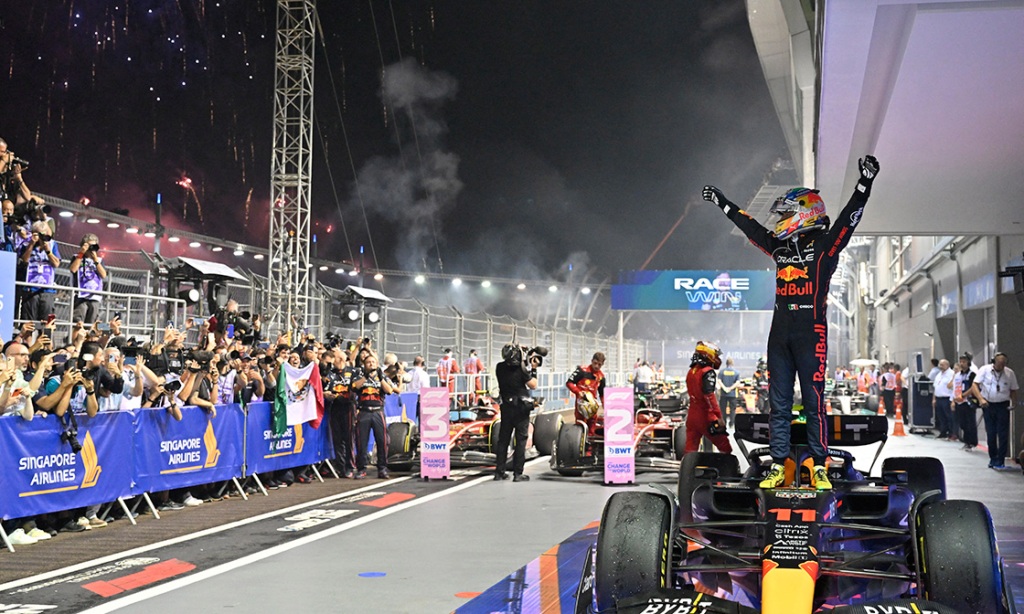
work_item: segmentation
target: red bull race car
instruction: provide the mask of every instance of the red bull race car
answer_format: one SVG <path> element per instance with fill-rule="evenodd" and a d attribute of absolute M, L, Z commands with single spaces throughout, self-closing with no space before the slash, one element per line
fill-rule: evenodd
<path fill-rule="evenodd" d="M 741 473 L 738 457 L 726 454 L 690 453 L 681 462 L 676 493 L 632 491 L 613 494 L 604 508 L 597 541 L 577 592 L 577 612 L 661 613 L 864 614 L 1017 613 L 1005 576 L 990 515 L 983 503 L 965 500 L 947 500 L 943 466 L 937 459 L 924 457 L 887 458 L 882 464 L 880 477 L 871 477 L 854 468 L 852 454 L 837 447 L 877 444 L 876 462 L 886 439 L 887 423 L 883 416 L 830 415 L 828 472 L 834 489 L 820 491 L 809 487 L 811 464 L 806 447 L 806 426 L 794 422 L 786 486 L 768 490 L 758 487 L 770 464 L 767 446 L 747 451 L 745 443 L 768 445 L 768 415 L 749 414 L 736 416 L 736 439 L 751 468 Z"/>

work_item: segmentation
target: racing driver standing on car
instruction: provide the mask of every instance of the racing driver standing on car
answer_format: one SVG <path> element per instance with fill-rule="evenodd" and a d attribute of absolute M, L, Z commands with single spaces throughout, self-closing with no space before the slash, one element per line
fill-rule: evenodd
<path fill-rule="evenodd" d="M 722 419 L 722 414 L 716 397 L 717 377 L 716 370 L 721 367 L 721 351 L 716 345 L 698 340 L 686 379 L 686 384 L 690 402 L 685 424 L 686 434 L 685 453 L 698 452 L 702 437 L 706 434 L 712 443 L 720 452 L 731 453 L 732 449 Z"/>
<path fill-rule="evenodd" d="M 587 424 L 587 440 L 588 446 L 596 431 L 598 414 L 604 402 L 605 376 L 601 370 L 606 360 L 605 354 L 601 352 L 595 352 L 589 365 L 576 367 L 565 384 L 575 397 L 575 417 L 577 421 Z"/>
<path fill-rule="evenodd" d="M 772 258 L 777 265 L 777 282 L 774 314 L 768 341 L 768 367 L 771 373 L 769 395 L 770 407 L 770 451 L 773 463 L 767 477 L 759 484 L 763 488 L 780 487 L 785 482 L 784 462 L 789 455 L 794 385 L 795 377 L 799 377 L 807 415 L 807 436 L 814 467 L 812 481 L 818 490 L 832 489 L 825 466 L 827 455 L 827 440 L 824 386 L 826 377 L 827 339 L 826 305 L 830 280 L 838 262 L 840 252 L 846 247 L 861 217 L 879 168 L 878 160 L 869 155 L 858 161 L 860 175 L 854 193 L 831 227 L 818 191 L 806 188 L 794 188 L 775 201 L 770 212 L 782 215 L 772 233 L 730 201 L 715 186 L 705 186 L 702 197 L 718 206 L 752 243 Z"/>

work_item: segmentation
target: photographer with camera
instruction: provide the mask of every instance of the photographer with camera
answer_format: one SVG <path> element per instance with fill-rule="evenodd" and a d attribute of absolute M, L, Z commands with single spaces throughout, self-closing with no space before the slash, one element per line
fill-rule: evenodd
<path fill-rule="evenodd" d="M 499 481 L 507 479 L 506 466 L 508 448 L 514 431 L 516 439 L 512 465 L 514 482 L 529 481 L 529 476 L 524 474 L 525 456 L 529 425 L 529 419 L 533 406 L 529 391 L 537 388 L 536 371 L 547 351 L 543 348 L 528 349 L 514 344 L 508 344 L 502 347 L 502 361 L 495 366 L 495 373 L 500 393 L 501 420 L 496 452 L 496 466 L 494 480 Z"/>
<path fill-rule="evenodd" d="M 45 320 L 49 314 L 54 313 L 55 291 L 54 287 L 55 269 L 60 263 L 60 256 L 57 243 L 53 239 L 50 228 L 46 222 L 38 221 L 32 224 L 30 240 L 23 245 L 19 253 L 20 262 L 26 267 L 26 287 L 21 306 L 21 319 L 40 321 Z"/>
<path fill-rule="evenodd" d="M 0 404 L 0 415 L 19 415 L 26 420 L 31 420 L 34 414 L 33 399 L 33 393 L 29 382 L 25 380 L 22 365 L 27 364 L 29 356 L 28 349 L 20 343 L 11 343 L 0 359 Z"/>
<path fill-rule="evenodd" d="M 71 274 L 75 276 L 76 285 L 81 290 L 74 299 L 73 319 L 89 325 L 96 321 L 98 314 L 98 308 L 103 296 L 95 294 L 89 291 L 101 291 L 107 274 L 99 254 L 99 239 L 95 234 L 87 233 L 81 239 L 79 251 L 72 260 L 69 269 Z"/>
<path fill-rule="evenodd" d="M 239 305 L 236 299 L 229 298 L 224 307 L 216 312 L 211 318 L 211 330 L 215 336 L 216 344 L 228 345 L 235 339 L 257 332 L 254 328 L 251 314 L 247 312 L 239 312 Z"/>
<path fill-rule="evenodd" d="M 5 198 L 2 201 L 2 220 L 0 220 L 0 225 L 2 225 L 2 236 L 0 236 L 0 251 L 11 252 L 15 252 L 18 238 L 23 235 L 22 230 L 23 222 L 14 216 L 14 204 L 12 200 Z"/>

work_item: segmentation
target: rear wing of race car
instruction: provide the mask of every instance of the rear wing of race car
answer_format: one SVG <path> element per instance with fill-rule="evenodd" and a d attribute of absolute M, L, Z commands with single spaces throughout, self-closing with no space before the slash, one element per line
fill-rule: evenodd
<path fill-rule="evenodd" d="M 828 445 L 833 446 L 862 446 L 887 441 L 888 422 L 885 416 L 871 415 L 855 415 L 835 414 L 827 417 Z M 769 414 L 737 414 L 735 418 L 735 437 L 759 445 L 766 445 L 770 444 L 769 431 Z M 791 425 L 791 445 L 807 445 L 807 425 L 800 421 L 793 421 Z"/>
<path fill-rule="evenodd" d="M 885 416 L 833 414 L 826 417 L 826 426 L 829 447 L 862 446 L 880 443 L 871 464 L 870 472 L 880 455 L 888 436 L 888 422 Z M 735 438 L 746 455 L 744 441 L 764 446 L 770 445 L 769 428 L 769 414 L 737 414 L 735 418 Z M 802 446 L 807 444 L 807 424 L 800 420 L 794 420 L 791 424 L 791 446 Z"/>

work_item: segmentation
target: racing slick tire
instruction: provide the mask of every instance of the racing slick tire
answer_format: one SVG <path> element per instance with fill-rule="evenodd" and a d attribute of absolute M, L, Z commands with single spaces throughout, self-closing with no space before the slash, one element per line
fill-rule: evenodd
<path fill-rule="evenodd" d="M 672 538 L 672 509 L 668 498 L 660 494 L 639 491 L 613 493 L 604 508 L 597 540 L 594 586 L 598 612 L 613 612 L 617 600 L 654 591 L 665 587 L 670 577 Z"/>
<path fill-rule="evenodd" d="M 883 475 L 888 471 L 901 470 L 906 472 L 908 480 L 907 486 L 914 492 L 915 500 L 928 491 L 941 490 L 938 500 L 945 500 L 947 492 L 943 464 L 935 457 L 892 457 L 884 460 L 882 466 Z"/>
<path fill-rule="evenodd" d="M 575 467 L 580 464 L 583 454 L 586 435 L 584 426 L 580 424 L 563 422 L 559 428 L 555 453 L 556 457 L 556 470 L 560 475 L 570 477 L 578 477 L 584 474 L 583 469 L 570 469 L 561 467 Z"/>
<path fill-rule="evenodd" d="M 501 419 L 492 421 L 488 435 L 488 446 L 490 453 L 497 454 L 497 445 L 499 437 L 501 425 Z M 513 436 L 510 440 L 510 449 L 514 441 L 514 433 Z"/>
<path fill-rule="evenodd" d="M 397 456 L 403 460 L 396 462 L 388 462 L 388 468 L 397 471 L 408 471 L 412 469 L 413 463 L 405 459 L 411 459 L 414 451 L 412 449 L 412 434 L 413 436 L 412 424 L 405 422 L 395 422 L 388 425 L 386 432 L 388 446 L 389 456 Z"/>
<path fill-rule="evenodd" d="M 916 520 L 923 597 L 963 612 L 1005 612 L 1001 563 L 996 546 L 995 533 L 989 511 L 982 503 L 968 500 L 949 500 L 925 504 L 920 508 Z"/>
<path fill-rule="evenodd" d="M 685 426 L 681 425 L 674 428 L 672 432 L 672 445 L 676 461 L 677 460 L 681 460 L 685 457 L 686 430 Z"/>
<path fill-rule="evenodd" d="M 543 412 L 536 415 L 534 422 L 533 442 L 537 452 L 541 455 L 550 455 L 552 452 L 552 445 L 558 435 L 559 427 L 561 420 L 561 414 L 558 412 Z"/>
<path fill-rule="evenodd" d="M 879 405 L 879 399 L 878 395 L 867 395 L 865 402 L 865 406 L 868 411 L 873 414 L 877 413 Z"/>
<path fill-rule="evenodd" d="M 680 523 L 693 523 L 692 504 L 692 494 L 696 488 L 702 484 L 709 483 L 713 481 L 710 477 L 696 477 L 696 468 L 702 466 L 711 467 L 718 470 L 719 478 L 731 478 L 740 476 L 739 460 L 731 454 L 700 452 L 691 452 L 684 456 L 680 465 L 677 494 L 679 507 L 678 511 Z"/>

